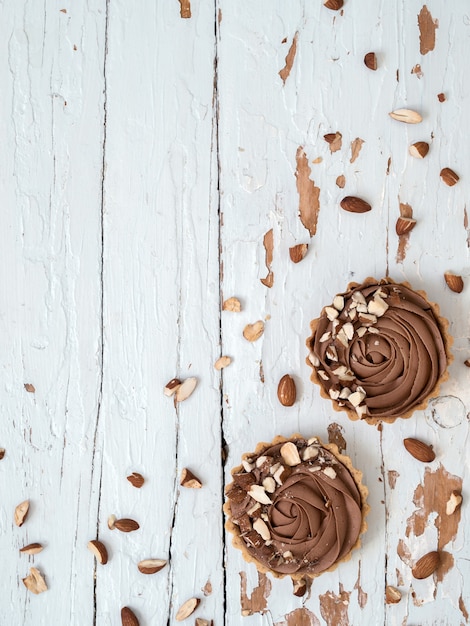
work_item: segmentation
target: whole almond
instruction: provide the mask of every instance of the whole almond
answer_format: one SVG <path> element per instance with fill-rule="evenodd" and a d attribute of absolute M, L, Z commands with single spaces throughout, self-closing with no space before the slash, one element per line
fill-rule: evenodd
<path fill-rule="evenodd" d="M 403 441 L 404 446 L 411 455 L 418 460 L 422 462 L 432 462 L 435 458 L 435 454 L 431 446 L 417 439 L 411 438 L 405 438 Z"/>
<path fill-rule="evenodd" d="M 108 562 L 108 553 L 105 545 L 101 541 L 97 540 L 90 540 L 87 545 L 88 549 L 93 553 L 95 557 L 98 562 L 104 565 Z"/>
<path fill-rule="evenodd" d="M 197 598 L 193 597 L 183 603 L 179 609 L 175 617 L 176 621 L 182 621 L 187 619 L 195 610 L 201 601 Z"/>
<path fill-rule="evenodd" d="M 139 626 L 139 621 L 133 611 L 128 607 L 123 607 L 121 610 L 121 622 L 122 626 Z"/>
<path fill-rule="evenodd" d="M 180 479 L 180 485 L 187 488 L 194 488 L 198 489 L 202 487 L 202 482 L 187 468 L 183 468 Z"/>
<path fill-rule="evenodd" d="M 410 155 L 416 158 L 422 159 L 428 154 L 429 150 L 429 143 L 422 141 L 418 141 L 420 142 L 416 142 L 410 146 L 409 151 Z"/>
<path fill-rule="evenodd" d="M 451 169 L 446 167 L 441 170 L 440 175 L 442 180 L 446 185 L 450 186 L 454 186 L 459 180 L 459 176 Z"/>
<path fill-rule="evenodd" d="M 257 341 L 262 335 L 264 331 L 264 325 L 263 321 L 259 320 L 253 324 L 246 325 L 243 331 L 243 335 L 245 339 L 251 342 Z"/>
<path fill-rule="evenodd" d="M 166 566 L 167 561 L 162 559 L 146 559 L 138 562 L 138 568 L 141 573 L 149 575 L 153 574 L 158 572 Z"/>
<path fill-rule="evenodd" d="M 299 263 L 306 255 L 308 250 L 308 246 L 307 242 L 302 244 L 298 244 L 290 248 L 289 247 L 289 252 L 290 258 L 293 263 Z"/>
<path fill-rule="evenodd" d="M 16 506 L 14 514 L 14 518 L 15 524 L 19 527 L 21 527 L 25 521 L 27 517 L 30 505 L 29 500 L 25 500 Z"/>
<path fill-rule="evenodd" d="M 241 304 L 239 300 L 235 297 L 231 297 L 229 298 L 223 302 L 223 307 L 222 305 L 223 310 L 234 312 L 240 312 L 241 310 Z"/>
<path fill-rule="evenodd" d="M 144 477 L 139 473 L 134 471 L 131 475 L 127 476 L 127 480 L 136 488 L 140 489 L 143 485 L 145 481 Z"/>
<path fill-rule="evenodd" d="M 398 109 L 388 114 L 393 118 L 398 121 L 410 124 L 416 124 L 422 122 L 422 116 L 417 112 L 413 110 L 407 109 Z"/>
<path fill-rule="evenodd" d="M 360 198 L 352 196 L 346 196 L 340 203 L 341 208 L 349 212 L 358 213 L 363 213 L 367 212 L 371 210 L 371 205 L 364 200 Z"/>
<path fill-rule="evenodd" d="M 187 399 L 192 394 L 195 389 L 197 385 L 197 378 L 193 377 L 188 377 L 190 378 L 185 379 L 182 383 L 177 389 L 175 393 L 175 402 L 181 402 Z"/>
<path fill-rule="evenodd" d="M 388 585 L 387 584 L 385 592 L 386 602 L 388 604 L 395 604 L 399 602 L 400 602 L 402 595 L 400 591 L 396 588 L 392 586 Z"/>
<path fill-rule="evenodd" d="M 31 543 L 19 549 L 20 553 L 22 553 L 32 555 L 40 553 L 44 548 L 43 547 L 40 543 Z"/>
<path fill-rule="evenodd" d="M 138 530 L 140 527 L 138 523 L 135 520 L 127 518 L 121 518 L 123 519 L 118 519 L 114 521 L 114 528 L 126 533 Z"/>
<path fill-rule="evenodd" d="M 344 1 L 345 0 L 327 0 L 323 3 L 325 7 L 331 10 L 335 10 L 335 11 L 339 10 L 343 7 Z"/>
<path fill-rule="evenodd" d="M 432 574 L 436 571 L 440 564 L 440 556 L 439 552 L 435 551 L 431 551 L 420 558 L 415 564 L 412 569 L 412 575 L 417 579 L 422 579 L 426 578 Z"/>
<path fill-rule="evenodd" d="M 401 216 L 397 219 L 396 226 L 396 232 L 398 236 L 400 236 L 408 233 L 414 228 L 416 224 L 416 220 L 412 218 L 402 217 Z"/>
<path fill-rule="evenodd" d="M 290 375 L 286 374 L 280 380 L 278 384 L 277 394 L 280 402 L 283 406 L 288 407 L 292 406 L 295 402 L 296 398 L 296 385 L 294 379 Z"/>
<path fill-rule="evenodd" d="M 463 278 L 459 275 L 457 275 L 447 271 L 444 275 L 445 281 L 448 287 L 453 291 L 457 293 L 461 293 L 464 287 Z"/>
<path fill-rule="evenodd" d="M 374 52 L 370 52 L 365 55 L 364 59 L 364 63 L 368 69 L 370 69 L 374 71 L 377 69 L 377 60 L 376 55 Z"/>
<path fill-rule="evenodd" d="M 37 568 L 31 567 L 29 575 L 22 581 L 29 591 L 36 595 L 42 593 L 48 589 L 47 585 L 43 576 Z"/>

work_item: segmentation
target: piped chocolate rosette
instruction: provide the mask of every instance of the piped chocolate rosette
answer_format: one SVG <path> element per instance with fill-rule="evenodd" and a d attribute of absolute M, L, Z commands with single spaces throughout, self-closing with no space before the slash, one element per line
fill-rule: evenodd
<path fill-rule="evenodd" d="M 270 572 L 276 577 L 290 576 L 294 580 L 313 578 L 322 573 L 336 568 L 339 562 L 350 558 L 350 552 L 360 545 L 360 534 L 366 530 L 365 516 L 369 508 L 366 502 L 368 491 L 361 483 L 362 473 L 353 468 L 349 457 L 340 454 L 335 444 L 324 444 L 316 437 L 307 440 L 297 434 L 288 439 L 279 436 L 271 443 L 259 443 L 255 452 L 243 455 L 242 465 L 232 469 L 233 482 L 226 488 L 227 499 L 223 509 L 227 516 L 226 529 L 233 534 L 233 545 L 241 550 L 246 561 L 254 563 L 260 572 Z"/>
<path fill-rule="evenodd" d="M 306 342 L 310 350 L 308 362 L 313 368 L 312 381 L 320 385 L 323 396 L 332 400 L 335 410 L 345 410 L 352 420 L 361 419 L 373 424 L 379 421 L 393 422 L 397 417 L 408 418 L 415 410 L 425 408 L 429 399 L 438 394 L 440 384 L 447 376 L 447 366 L 450 361 L 449 347 L 451 340 L 447 334 L 448 321 L 440 317 L 437 305 L 429 302 L 424 292 L 412 290 L 408 283 L 396 283 L 387 278 L 379 281 L 369 277 L 362 284 L 350 283 L 347 291 L 334 297 L 332 304 L 323 308 L 320 317 L 310 322 L 313 334 Z"/>

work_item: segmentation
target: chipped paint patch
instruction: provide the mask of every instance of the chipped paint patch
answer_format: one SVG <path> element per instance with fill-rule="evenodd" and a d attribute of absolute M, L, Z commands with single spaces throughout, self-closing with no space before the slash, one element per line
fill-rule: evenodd
<path fill-rule="evenodd" d="M 269 597 L 271 590 L 271 583 L 269 579 L 265 574 L 258 572 L 258 585 L 253 590 L 250 596 L 247 595 L 247 579 L 246 572 L 243 571 L 238 574 L 240 574 L 241 584 L 241 611 L 243 616 L 247 616 L 259 613 L 264 614 L 267 609 L 267 598 Z"/>
<path fill-rule="evenodd" d="M 449 542 L 453 541 L 456 537 L 461 516 L 460 507 L 451 515 L 446 515 L 446 505 L 453 492 L 461 493 L 462 485 L 462 478 L 451 474 L 440 464 L 437 470 L 432 471 L 430 467 L 426 467 L 423 483 L 418 485 L 414 493 L 413 502 L 418 508 L 407 520 L 406 534 L 407 538 L 412 534 L 419 536 L 423 534 L 432 513 L 437 513 L 434 523 L 438 533 L 438 550 L 442 550 Z"/>
<path fill-rule="evenodd" d="M 263 240 L 263 244 L 265 249 L 265 261 L 268 272 L 267 277 L 260 279 L 262 284 L 271 289 L 274 279 L 274 275 L 271 269 L 271 265 L 273 260 L 273 250 L 274 244 L 273 233 L 273 229 L 270 229 L 264 236 Z"/>
<path fill-rule="evenodd" d="M 291 45 L 288 52 L 287 56 L 285 58 L 285 66 L 279 71 L 279 75 L 281 78 L 284 84 L 289 76 L 292 69 L 296 54 L 297 48 L 298 32 L 296 32 Z"/>
<path fill-rule="evenodd" d="M 411 73 L 412 74 L 416 75 L 418 79 L 420 79 L 424 76 L 423 75 L 422 69 L 420 64 L 417 64 L 412 68 Z"/>
<path fill-rule="evenodd" d="M 461 594 L 461 596 L 459 598 L 459 608 L 464 618 L 466 623 L 468 623 L 469 619 L 469 614 L 467 610 L 463 599 Z"/>
<path fill-rule="evenodd" d="M 396 257 L 396 263 L 402 263 L 406 256 L 406 252 L 408 245 L 410 234 L 409 232 L 398 236 L 398 245 Z M 409 204 L 400 202 L 400 216 L 406 218 L 413 218 L 413 213 L 412 208 Z"/>
<path fill-rule="evenodd" d="M 389 487 L 392 489 L 394 489 L 396 485 L 396 481 L 397 479 L 400 475 L 398 471 L 394 470 L 388 470 L 387 475 Z"/>
<path fill-rule="evenodd" d="M 357 590 L 358 594 L 358 603 L 361 609 L 363 609 L 367 602 L 368 596 L 368 595 L 362 588 L 360 583 L 361 577 L 361 562 L 359 562 L 358 571 L 358 577 L 353 589 Z"/>
<path fill-rule="evenodd" d="M 310 611 L 306 608 L 299 608 L 286 615 L 285 616 L 285 621 L 277 622 L 273 626 L 320 626 L 320 622 L 318 618 Z"/>
<path fill-rule="evenodd" d="M 351 144 L 351 156 L 350 163 L 354 163 L 358 157 L 363 145 L 365 141 L 358 137 L 352 141 Z"/>
<path fill-rule="evenodd" d="M 327 591 L 326 593 L 319 596 L 320 604 L 320 611 L 323 618 L 327 624 L 333 624 L 336 626 L 349 626 L 349 620 L 348 611 L 350 596 L 350 592 L 346 592 L 340 583 L 338 595 L 331 591 Z"/>
<path fill-rule="evenodd" d="M 299 213 L 300 219 L 303 225 L 309 232 L 311 237 L 316 234 L 318 217 L 320 208 L 319 198 L 320 188 L 316 187 L 314 181 L 310 179 L 311 169 L 308 163 L 307 157 L 303 147 L 299 145 L 296 155 L 296 161 L 297 165 L 296 172 L 297 189 L 299 194 Z"/>
<path fill-rule="evenodd" d="M 435 32 L 439 25 L 438 19 L 433 19 L 433 17 L 425 4 L 418 15 L 419 38 L 420 42 L 420 53 L 424 55 L 433 50 L 434 50 L 436 34 Z"/>

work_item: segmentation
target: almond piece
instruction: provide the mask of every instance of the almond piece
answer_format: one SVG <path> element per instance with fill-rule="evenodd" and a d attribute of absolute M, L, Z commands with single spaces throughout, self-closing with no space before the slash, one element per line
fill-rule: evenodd
<path fill-rule="evenodd" d="M 44 548 L 43 547 L 40 543 L 31 543 L 19 549 L 20 553 L 22 553 L 32 555 L 40 553 Z"/>
<path fill-rule="evenodd" d="M 454 186 L 459 180 L 459 176 L 451 169 L 446 167 L 441 170 L 440 175 L 442 180 L 446 185 L 450 186 Z"/>
<path fill-rule="evenodd" d="M 398 236 L 404 235 L 410 232 L 414 228 L 416 224 L 416 220 L 412 218 L 398 217 L 396 224 L 396 232 Z"/>
<path fill-rule="evenodd" d="M 267 525 L 265 521 L 259 517 L 253 524 L 253 529 L 261 536 L 264 541 L 269 541 L 271 538 L 271 534 Z"/>
<path fill-rule="evenodd" d="M 127 480 L 136 488 L 140 489 L 143 485 L 145 481 L 144 477 L 139 473 L 134 471 L 131 475 L 127 476 Z"/>
<path fill-rule="evenodd" d="M 371 210 L 371 205 L 364 200 L 360 198 L 352 196 L 346 196 L 340 203 L 341 208 L 349 212 L 356 213 L 363 213 L 367 212 Z"/>
<path fill-rule="evenodd" d="M 109 516 L 107 522 L 108 527 L 110 530 L 114 530 L 115 528 L 115 523 L 117 519 L 115 515 L 113 514 Z"/>
<path fill-rule="evenodd" d="M 344 1 L 345 0 L 327 0 L 324 2 L 324 6 L 329 9 L 335 11 L 339 10 L 343 7 Z"/>
<path fill-rule="evenodd" d="M 246 325 L 243 331 L 243 336 L 247 341 L 254 342 L 258 340 L 262 335 L 264 331 L 264 325 L 263 321 L 259 320 L 252 324 Z"/>
<path fill-rule="evenodd" d="M 182 402 L 189 398 L 195 389 L 198 381 L 196 377 L 190 377 L 185 379 L 182 383 L 177 389 L 175 393 L 175 402 Z"/>
<path fill-rule="evenodd" d="M 450 516 L 461 506 L 462 500 L 462 496 L 458 491 L 453 491 L 449 499 L 446 504 L 446 515 Z"/>
<path fill-rule="evenodd" d="M 413 110 L 407 109 L 398 109 L 388 114 L 393 118 L 398 121 L 410 124 L 416 124 L 422 122 L 422 116 L 417 112 Z"/>
<path fill-rule="evenodd" d="M 439 552 L 435 551 L 431 551 L 420 558 L 415 564 L 412 569 L 412 575 L 417 579 L 422 579 L 426 578 L 432 574 L 436 571 L 440 564 L 440 556 Z"/>
<path fill-rule="evenodd" d="M 298 449 L 296 445 L 292 442 L 287 442 L 280 447 L 280 453 L 284 461 L 288 466 L 292 467 L 298 465 L 301 461 Z"/>
<path fill-rule="evenodd" d="M 104 565 L 108 562 L 108 553 L 105 545 L 101 541 L 97 540 L 90 540 L 87 545 L 88 549 L 93 553 L 96 558 L 98 562 Z"/>
<path fill-rule="evenodd" d="M 392 586 L 388 585 L 386 587 L 385 593 L 386 603 L 389 604 L 395 604 L 399 602 L 400 602 L 402 595 L 400 591 L 396 588 Z"/>
<path fill-rule="evenodd" d="M 0 460 L 2 460 L 4 458 L 6 450 L 4 448 L 0 448 Z"/>
<path fill-rule="evenodd" d="M 464 287 L 463 278 L 459 275 L 457 275 L 447 271 L 444 275 L 445 281 L 448 287 L 453 291 L 457 293 L 461 293 Z"/>
<path fill-rule="evenodd" d="M 288 407 L 292 406 L 295 402 L 296 398 L 296 385 L 294 379 L 290 375 L 286 374 L 280 380 L 278 385 L 277 394 L 279 401 L 283 406 Z"/>
<path fill-rule="evenodd" d="M 167 561 L 162 559 L 144 559 L 138 563 L 138 568 L 141 573 L 148 575 L 150 575 L 158 572 L 166 566 Z"/>
<path fill-rule="evenodd" d="M 180 479 L 180 485 L 187 488 L 194 488 L 198 489 L 202 487 L 202 482 L 187 468 L 183 468 Z"/>
<path fill-rule="evenodd" d="M 200 599 L 193 597 L 182 604 L 175 616 L 176 621 L 182 621 L 186 619 L 192 614 L 200 603 Z"/>
<path fill-rule="evenodd" d="M 232 359 L 228 356 L 222 356 L 218 358 L 214 364 L 214 368 L 219 371 L 224 368 L 231 364 Z"/>
<path fill-rule="evenodd" d="M 365 55 L 364 59 L 364 63 L 368 69 L 370 69 L 374 71 L 377 69 L 377 60 L 376 55 L 374 52 L 370 52 Z"/>
<path fill-rule="evenodd" d="M 29 504 L 30 506 L 29 500 L 26 500 L 16 506 L 14 514 L 14 518 L 15 524 L 19 527 L 21 527 L 25 521 L 27 517 L 29 509 Z"/>
<path fill-rule="evenodd" d="M 235 297 L 231 297 L 229 298 L 223 302 L 223 307 L 222 305 L 223 310 L 234 312 L 240 312 L 241 310 L 241 304 L 239 300 Z"/>
<path fill-rule="evenodd" d="M 265 490 L 261 485 L 254 484 L 250 488 L 247 493 L 258 503 L 263 504 L 272 504 L 272 502 Z"/>
<path fill-rule="evenodd" d="M 404 446 L 411 455 L 418 460 L 422 462 L 432 462 L 435 458 L 435 454 L 431 446 L 426 444 L 423 442 L 414 438 L 405 438 L 403 441 Z"/>
<path fill-rule="evenodd" d="M 35 386 L 30 383 L 25 383 L 24 386 L 25 390 L 29 393 L 35 393 Z"/>
<path fill-rule="evenodd" d="M 32 567 L 31 566 L 29 575 L 25 578 L 23 580 L 24 585 L 26 586 L 28 590 L 37 595 L 47 590 L 48 588 L 44 578 L 40 571 L 36 568 Z"/>
<path fill-rule="evenodd" d="M 123 607 L 121 610 L 121 622 L 122 626 L 139 626 L 139 621 L 133 611 L 128 607 Z"/>
<path fill-rule="evenodd" d="M 165 385 L 164 390 L 164 394 L 168 397 L 170 397 L 175 394 L 177 390 L 181 385 L 181 381 L 177 378 L 173 378 Z"/>
<path fill-rule="evenodd" d="M 302 244 L 298 244 L 290 248 L 289 247 L 289 252 L 290 258 L 293 263 L 298 263 L 306 256 L 308 249 L 308 244 L 304 243 Z"/>
<path fill-rule="evenodd" d="M 422 159 L 428 154 L 429 150 L 429 143 L 422 141 L 418 141 L 420 142 L 416 142 L 410 146 L 409 151 L 410 155 L 416 158 Z"/>
<path fill-rule="evenodd" d="M 339 175 L 336 179 L 336 185 L 340 188 L 344 188 L 346 183 L 346 180 L 344 175 Z"/>
<path fill-rule="evenodd" d="M 464 362 L 464 365 L 468 367 L 470 367 L 470 359 L 466 359 Z"/>
<path fill-rule="evenodd" d="M 302 579 L 297 580 L 293 580 L 293 594 L 297 597 L 303 597 L 305 594 L 307 590 L 307 584 L 306 580 L 302 578 Z"/>
<path fill-rule="evenodd" d="M 127 518 L 121 518 L 123 519 L 118 519 L 114 521 L 114 528 L 126 533 L 138 530 L 140 527 L 138 523 L 135 520 Z"/>
<path fill-rule="evenodd" d="M 195 626 L 212 626 L 213 622 L 205 619 L 203 618 L 196 618 L 195 622 Z"/>

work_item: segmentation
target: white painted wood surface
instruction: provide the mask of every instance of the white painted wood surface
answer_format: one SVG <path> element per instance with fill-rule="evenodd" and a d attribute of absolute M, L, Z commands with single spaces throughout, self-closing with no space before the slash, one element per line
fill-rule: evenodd
<path fill-rule="evenodd" d="M 470 280 L 468 202 L 470 92 L 466 76 L 470 37 L 470 12 L 465 1 L 426 3 L 438 25 L 434 50 L 420 54 L 418 18 L 423 2 L 346 1 L 343 13 L 329 11 L 319 2 L 191 0 L 191 18 L 181 18 L 179 1 L 89 0 L 85 3 L 7 0 L 0 4 L 0 160 L 2 195 L 0 265 L 0 447 L 6 450 L 0 465 L 0 554 L 2 558 L 0 625 L 118 625 L 121 606 L 132 606 L 142 626 L 174 624 L 177 608 L 192 595 L 202 599 L 195 615 L 222 625 L 466 625 L 470 609 L 468 524 L 469 430 L 469 287 L 455 295 L 445 286 L 443 272 L 450 269 Z M 353 462 L 362 471 L 370 492 L 369 530 L 352 560 L 315 581 L 307 597 L 294 597 L 290 580 L 262 580 L 223 536 L 223 488 L 242 453 L 278 434 L 317 434 L 327 441 L 331 422 L 339 424 Z M 305 344 L 311 319 L 351 280 L 387 274 L 425 291 L 450 321 L 454 359 L 439 399 L 410 419 L 377 429 L 335 413 L 309 381 Z M 412 561 L 437 545 L 437 512 L 429 514 L 423 535 L 407 532 L 407 521 L 420 506 L 412 497 L 427 470 L 404 451 L 401 439 L 412 435 L 432 443 L 438 456 L 428 472 L 444 471 L 462 479 L 464 502 L 457 534 L 444 548 L 455 561 L 441 582 L 414 580 L 396 549 L 406 544 Z M 295 156 L 302 145 L 321 196 L 317 232 L 312 238 L 300 221 Z M 411 205 L 416 222 L 402 262 L 398 262 L 395 224 L 402 202 Z M 195 394 L 175 408 L 162 389 L 171 377 L 198 377 Z M 293 408 L 282 408 L 276 397 L 277 382 L 285 372 L 295 376 L 299 398 Z M 21 583 L 31 565 L 45 573 L 49 591 L 34 597 Z M 346 194 L 364 196 L 374 208 L 364 215 L 344 213 L 337 204 Z M 422 111 L 423 123 L 410 127 L 391 120 L 387 113 L 402 106 Z M 141 529 L 128 535 L 107 529 L 109 514 L 137 519 Z M 149 556 L 169 559 L 168 567 L 151 577 L 139 573 L 136 562 Z M 272 228 L 274 240 L 271 289 L 259 282 L 267 275 L 263 237 Z M 109 564 L 97 565 L 85 545 L 97 536 L 109 547 Z M 248 597 L 260 583 L 264 607 L 243 618 L 250 600 L 240 590 L 245 575 Z M 188 466 L 204 482 L 200 491 L 179 487 L 179 475 Z M 245 324 L 265 320 L 265 334 L 251 344 L 241 336 Z M 419 139 L 431 143 L 430 154 L 422 162 L 408 156 L 408 146 Z M 14 507 L 25 498 L 32 502 L 29 517 L 20 529 L 13 524 Z M 309 242 L 308 256 L 298 265 L 289 260 L 289 246 Z M 297 46 L 289 76 L 283 81 L 278 74 L 295 37 Z M 455 187 L 445 187 L 438 174 L 447 165 L 462 177 Z M 399 586 L 404 598 L 394 606 L 384 602 L 385 584 Z M 341 131 L 343 148 L 332 154 L 322 136 Z M 232 295 L 241 299 L 242 312 L 221 311 L 221 302 Z M 327 613 L 325 599 L 341 596 L 342 618 Z M 17 550 L 35 540 L 44 544 L 44 551 L 31 558 Z M 363 66 L 364 53 L 375 50 L 379 67 L 374 73 Z M 219 374 L 212 365 L 221 354 L 232 356 L 233 363 Z M 147 479 L 139 491 L 125 479 L 134 470 Z M 351 142 L 358 137 L 365 140 L 358 157 L 351 163 Z M 340 174 L 347 178 L 344 190 L 334 183 Z"/>

